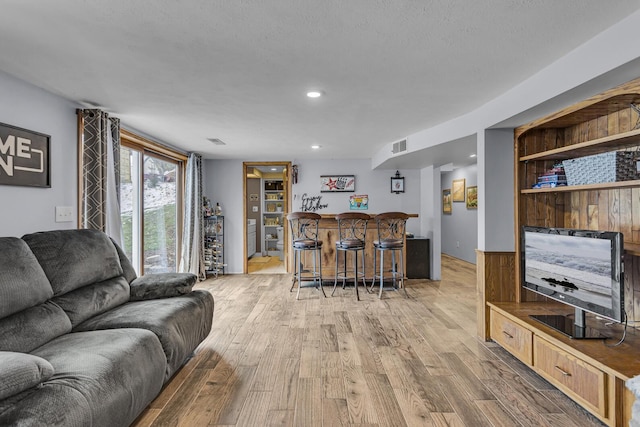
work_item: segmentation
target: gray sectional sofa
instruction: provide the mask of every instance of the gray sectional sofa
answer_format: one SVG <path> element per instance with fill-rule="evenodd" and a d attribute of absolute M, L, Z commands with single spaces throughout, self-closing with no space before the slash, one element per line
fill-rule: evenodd
<path fill-rule="evenodd" d="M 0 238 L 0 426 L 128 426 L 160 392 L 163 386 L 190 356 L 211 329 L 214 304 L 211 294 L 201 290 L 191 290 L 197 279 L 193 274 L 161 274 L 138 277 L 122 250 L 102 232 L 91 230 L 64 230 L 30 234 L 19 238 L 10 237 Z"/>

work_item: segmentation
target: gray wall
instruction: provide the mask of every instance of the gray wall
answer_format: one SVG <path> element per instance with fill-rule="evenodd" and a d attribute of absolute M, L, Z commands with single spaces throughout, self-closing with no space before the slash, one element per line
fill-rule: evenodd
<path fill-rule="evenodd" d="M 467 209 L 465 202 L 452 202 L 452 214 L 442 214 L 441 219 L 441 241 L 442 253 L 476 264 L 476 259 L 475 250 L 478 244 L 478 209 Z M 441 190 L 452 188 L 452 180 L 465 178 L 465 187 L 473 186 L 477 186 L 477 165 L 472 165 L 463 168 L 455 169 L 454 171 L 443 173 L 441 177 Z"/>
<path fill-rule="evenodd" d="M 0 71 L 0 122 L 14 126 L 50 135 L 50 156 L 51 188 L 36 188 L 0 185 L 0 236 L 21 236 L 27 233 L 47 230 L 77 228 L 77 117 L 75 111 L 77 105 L 34 86 L 25 83 Z M 55 223 L 55 206 L 69 206 L 73 208 L 73 222 Z"/>
<path fill-rule="evenodd" d="M 310 196 L 322 196 L 321 203 L 329 205 L 317 212 L 322 213 L 341 213 L 349 210 L 349 196 L 353 194 L 369 194 L 369 208 L 366 212 L 372 214 L 388 211 L 403 211 L 409 213 L 420 213 L 420 170 L 401 170 L 401 175 L 405 177 L 405 193 L 395 194 L 390 192 L 390 179 L 397 171 L 381 170 L 372 170 L 370 159 L 356 159 L 354 160 L 306 160 L 292 161 L 299 166 L 298 183 L 292 186 L 293 198 L 292 202 L 293 210 L 299 210 L 303 194 Z M 242 273 L 243 263 L 243 177 L 241 160 L 206 160 L 204 166 L 205 196 L 209 197 L 213 203 L 220 202 L 225 216 L 225 258 L 227 265 L 227 272 L 233 274 Z M 333 175 L 356 175 L 356 193 L 320 193 L 320 175 Z M 420 235 L 420 218 L 410 218 L 407 224 L 407 231 Z"/>

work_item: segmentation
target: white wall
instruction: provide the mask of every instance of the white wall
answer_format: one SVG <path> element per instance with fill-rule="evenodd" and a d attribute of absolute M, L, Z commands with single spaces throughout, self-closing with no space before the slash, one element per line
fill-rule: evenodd
<path fill-rule="evenodd" d="M 400 170 L 400 175 L 404 177 L 405 187 L 405 193 L 394 194 L 390 190 L 390 180 L 396 171 L 384 170 L 372 170 L 370 159 L 352 159 L 348 160 L 300 160 L 295 162 L 299 169 L 298 183 L 292 186 L 293 198 L 293 210 L 300 210 L 303 196 L 321 196 L 321 203 L 329 205 L 317 213 L 337 213 L 349 211 L 349 197 L 355 194 L 359 195 L 364 194 L 369 195 L 369 207 L 366 213 L 375 214 L 390 211 L 399 211 L 410 213 L 419 214 L 421 187 L 419 170 Z M 355 193 L 320 193 L 320 175 L 355 175 L 356 182 Z M 407 231 L 416 234 L 420 234 L 420 220 L 412 217 L 407 223 Z"/>
<path fill-rule="evenodd" d="M 441 174 L 440 169 L 430 166 L 420 170 L 421 191 L 420 198 L 420 235 L 430 240 L 430 275 L 432 280 L 441 280 L 441 204 L 440 193 Z"/>
<path fill-rule="evenodd" d="M 56 229 L 77 228 L 77 117 L 75 111 L 77 105 L 1 72 L 0 74 L 0 122 L 14 126 L 50 135 L 50 158 L 51 188 L 38 188 L 0 185 L 0 236 L 14 236 L 19 237 L 27 233 Z M 73 206 L 73 222 L 55 223 L 55 206 Z"/>
<path fill-rule="evenodd" d="M 476 256 L 475 251 L 478 246 L 478 209 L 468 209 L 465 202 L 452 202 L 452 213 L 441 215 L 441 241 L 442 253 L 447 254 L 474 264 L 476 263 Z M 463 168 L 459 168 L 441 175 L 441 195 L 443 189 L 452 189 L 452 180 L 461 179 L 465 179 L 465 187 L 477 186 L 477 165 L 471 165 Z"/>
<path fill-rule="evenodd" d="M 321 196 L 321 203 L 329 205 L 317 213 L 337 213 L 349 211 L 349 196 L 355 194 L 369 194 L 369 208 L 366 213 L 374 214 L 386 211 L 401 211 L 420 214 L 420 172 L 415 170 L 399 171 L 405 178 L 405 193 L 395 194 L 390 192 L 390 179 L 396 171 L 387 171 L 371 170 L 370 159 L 357 159 L 355 160 L 301 160 L 295 162 L 299 169 L 298 183 L 292 186 L 293 199 L 291 208 L 295 211 L 300 209 L 303 194 L 310 196 Z M 225 258 L 227 265 L 226 273 L 241 274 L 243 267 L 243 192 L 242 160 L 206 160 L 204 164 L 204 193 L 214 204 L 220 202 L 225 218 Z M 356 193 L 320 193 L 320 175 L 356 175 Z M 407 224 L 407 231 L 420 235 L 420 218 L 410 218 Z"/>

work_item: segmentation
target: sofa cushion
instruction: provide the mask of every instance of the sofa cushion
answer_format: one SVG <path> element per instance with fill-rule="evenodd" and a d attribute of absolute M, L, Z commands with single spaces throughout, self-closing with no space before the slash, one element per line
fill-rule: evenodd
<path fill-rule="evenodd" d="M 86 399 L 80 392 L 64 384 L 59 384 L 50 381 L 37 388 L 32 388 L 21 393 L 0 401 L 0 426 L 41 427 L 87 427 L 91 419 L 91 409 Z"/>
<path fill-rule="evenodd" d="M 34 349 L 61 335 L 65 334 L 71 331 L 71 324 L 69 318 L 61 308 L 50 300 L 45 303 L 29 308 L 0 320 L 0 350 L 7 351 L 29 353 Z"/>
<path fill-rule="evenodd" d="M 133 266 L 120 246 L 112 239 L 111 240 L 115 247 L 117 251 L 122 269 L 123 270 L 123 274 L 129 284 L 130 283 L 135 279 L 136 279 L 137 275 Z"/>
<path fill-rule="evenodd" d="M 149 331 L 141 329 L 119 329 L 65 334 L 37 349 L 32 353 L 49 361 L 55 370 L 55 374 L 44 385 L 52 384 L 63 385 L 79 391 L 89 405 L 91 415 L 84 425 L 99 426 L 126 426 L 131 424 L 160 391 L 162 387 L 166 362 L 162 348 L 156 336 Z M 48 411 L 56 411 L 55 407 Z"/>
<path fill-rule="evenodd" d="M 29 246 L 42 267 L 56 296 L 84 286 L 109 279 L 123 274 L 117 251 L 111 240 L 105 233 L 95 230 L 79 229 L 81 230 L 69 230 L 49 231 L 30 234 L 21 237 Z"/>
<path fill-rule="evenodd" d="M 53 296 L 53 291 L 45 274 L 34 255 L 25 242 L 20 239 L 12 237 L 5 237 L 0 239 L 0 319 L 17 312 L 44 302 Z"/>
<path fill-rule="evenodd" d="M 88 331 L 104 329 L 125 328 L 142 328 L 154 332 L 158 337 L 166 356 L 167 366 L 165 381 L 169 379 L 199 344 L 210 332 L 213 316 L 214 302 L 210 293 L 202 290 L 196 290 L 186 295 L 170 298 L 142 301 L 130 302 L 88 320 L 77 326 L 75 331 Z"/>
<path fill-rule="evenodd" d="M 49 362 L 39 357 L 24 353 L 8 352 L 0 351 L 0 400 L 4 399 L 36 386 L 48 379 L 54 374 L 54 368 Z"/>
<path fill-rule="evenodd" d="M 73 327 L 90 318 L 129 301 L 130 292 L 129 285 L 123 276 L 119 276 L 105 281 L 83 287 L 53 298 L 52 301 L 60 306 L 65 312 L 69 318 Z"/>
<path fill-rule="evenodd" d="M 171 297 L 182 295 L 190 293 L 197 279 L 197 275 L 190 273 L 163 273 L 159 274 L 147 274 L 137 278 L 131 283 L 130 292 L 130 297 L 131 301 L 135 301 Z"/>

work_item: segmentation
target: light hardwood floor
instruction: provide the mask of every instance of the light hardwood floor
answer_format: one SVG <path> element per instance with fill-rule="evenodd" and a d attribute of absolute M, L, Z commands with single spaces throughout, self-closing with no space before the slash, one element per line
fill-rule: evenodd
<path fill-rule="evenodd" d="M 330 297 L 331 287 L 325 287 L 327 298 L 314 288 L 302 288 L 299 301 L 290 291 L 290 275 L 236 275 L 207 280 L 198 286 L 211 292 L 216 303 L 212 331 L 190 360 L 136 422 L 135 426 L 290 426 L 555 426 L 598 426 L 602 424 L 495 344 L 482 342 L 476 338 L 475 266 L 444 255 L 441 281 L 411 280 L 407 282 L 408 299 L 402 292 L 386 291 L 380 301 L 374 293 L 360 292 L 361 301 L 356 301 L 353 288 L 337 289 L 334 297 Z"/>

